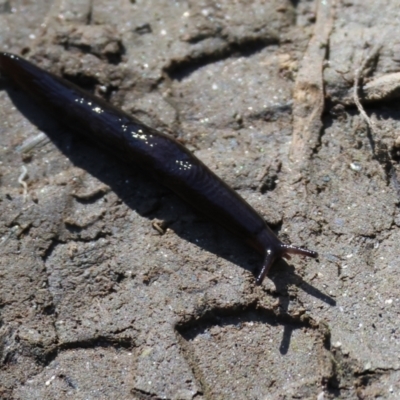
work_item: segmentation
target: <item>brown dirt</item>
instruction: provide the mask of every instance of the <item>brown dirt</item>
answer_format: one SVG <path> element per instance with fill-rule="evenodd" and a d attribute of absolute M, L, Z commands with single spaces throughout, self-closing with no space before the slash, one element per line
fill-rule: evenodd
<path fill-rule="evenodd" d="M 191 210 L 167 190 L 135 170 L 129 170 L 58 123 L 3 79 L 0 85 L 0 398 L 9 399 L 355 399 L 395 399 L 400 397 L 399 270 L 400 215 L 398 206 L 400 193 L 399 86 L 395 73 L 400 71 L 400 42 L 398 38 L 398 4 L 394 1 L 293 1 L 286 0 L 218 1 L 116 0 L 26 1 L 0 0 L 0 50 L 24 55 L 36 63 L 104 97 L 145 122 L 180 139 L 261 213 L 284 241 L 309 247 L 321 253 L 318 261 L 297 258 L 277 262 L 262 287 L 255 286 L 253 273 L 262 261 L 234 237 Z M 369 128 L 352 98 L 354 79 L 361 64 L 360 81 L 374 88 L 373 97 L 358 92 L 371 123 Z M 153 228 L 155 221 L 165 230 L 165 235 Z"/>

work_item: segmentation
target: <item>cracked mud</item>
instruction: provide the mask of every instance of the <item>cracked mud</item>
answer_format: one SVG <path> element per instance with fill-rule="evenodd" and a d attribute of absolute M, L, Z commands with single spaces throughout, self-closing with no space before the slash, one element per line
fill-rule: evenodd
<path fill-rule="evenodd" d="M 255 287 L 254 274 L 262 261 L 240 241 L 189 208 L 166 189 L 136 170 L 129 169 L 78 137 L 33 104 L 3 78 L 0 87 L 0 398 L 9 399 L 316 399 L 395 399 L 400 397 L 399 309 L 400 173 L 399 106 L 400 40 L 390 33 L 398 28 L 399 11 L 395 2 L 373 1 L 207 1 L 49 0 L 29 1 L 0 0 L 0 50 L 17 53 L 110 101 L 147 123 L 176 137 L 248 201 L 263 216 L 283 240 L 318 250 L 319 261 L 297 258 L 277 262 L 262 287 Z M 354 84 L 364 111 L 364 116 L 354 102 Z"/>

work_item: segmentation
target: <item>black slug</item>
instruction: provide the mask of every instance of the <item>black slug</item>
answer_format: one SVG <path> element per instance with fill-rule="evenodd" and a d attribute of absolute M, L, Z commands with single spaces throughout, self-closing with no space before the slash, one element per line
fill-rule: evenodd
<path fill-rule="evenodd" d="M 147 126 L 135 118 L 118 109 L 105 101 L 86 92 L 75 85 L 42 69 L 15 55 L 7 53 L 0 53 L 0 73 L 7 77 L 26 92 L 40 105 L 58 117 L 74 131 L 78 132 L 124 161 L 138 166 L 154 175 L 156 179 L 198 210 L 244 240 L 248 244 L 265 256 L 264 262 L 256 281 L 260 285 L 277 257 L 290 258 L 291 253 L 316 258 L 316 252 L 282 243 L 254 209 L 179 142 L 169 136 Z"/>

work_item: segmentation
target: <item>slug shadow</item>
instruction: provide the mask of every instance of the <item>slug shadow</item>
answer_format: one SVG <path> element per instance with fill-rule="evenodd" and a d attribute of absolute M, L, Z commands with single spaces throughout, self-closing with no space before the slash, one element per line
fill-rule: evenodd
<path fill-rule="evenodd" d="M 307 293 L 330 306 L 336 306 L 336 300 L 329 296 L 310 284 L 304 281 L 302 277 L 296 273 L 295 268 L 282 259 L 274 264 L 268 277 L 270 279 L 274 282 L 276 290 L 275 294 L 279 301 L 278 308 L 279 306 L 279 315 L 288 315 L 288 310 L 290 301 L 289 286 L 294 285 L 301 289 Z M 291 325 L 285 325 L 281 343 L 280 346 L 280 350 L 281 354 L 286 354 L 290 346 L 291 337 L 294 329 Z"/>
<path fill-rule="evenodd" d="M 72 129 L 62 126 L 55 120 L 54 116 L 49 116 L 23 93 L 6 84 L 0 83 L 0 89 L 4 88 L 19 111 L 33 124 L 43 131 L 63 154 L 75 165 L 83 169 L 110 187 L 127 206 L 141 215 L 151 220 L 159 219 L 165 222 L 167 226 L 183 239 L 190 242 L 203 249 L 235 263 L 244 269 L 256 273 L 261 266 L 262 258 L 228 231 L 210 221 L 193 210 L 168 189 L 148 177 L 139 169 L 125 166 L 84 139 L 74 137 Z M 271 275 L 278 293 L 287 294 L 288 285 L 301 281 L 301 287 L 310 294 L 331 305 L 335 305 L 335 301 L 312 286 L 302 281 L 301 277 L 295 274 L 294 268 L 289 266 L 283 260 L 275 264 L 280 266 L 281 273 Z M 287 311 L 288 304 L 283 304 L 288 296 L 284 295 L 281 301 L 283 310 Z"/>

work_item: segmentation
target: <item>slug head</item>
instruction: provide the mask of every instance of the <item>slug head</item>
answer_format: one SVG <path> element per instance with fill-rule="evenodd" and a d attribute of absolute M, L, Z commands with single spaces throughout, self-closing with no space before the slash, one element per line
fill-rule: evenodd
<path fill-rule="evenodd" d="M 291 259 L 290 255 L 293 254 L 314 258 L 319 257 L 317 252 L 302 248 L 291 245 L 287 245 L 280 242 L 278 245 L 270 246 L 265 250 L 265 256 L 263 265 L 259 274 L 256 279 L 256 284 L 261 285 L 264 279 L 268 273 L 271 267 L 277 258 L 282 258 Z"/>

